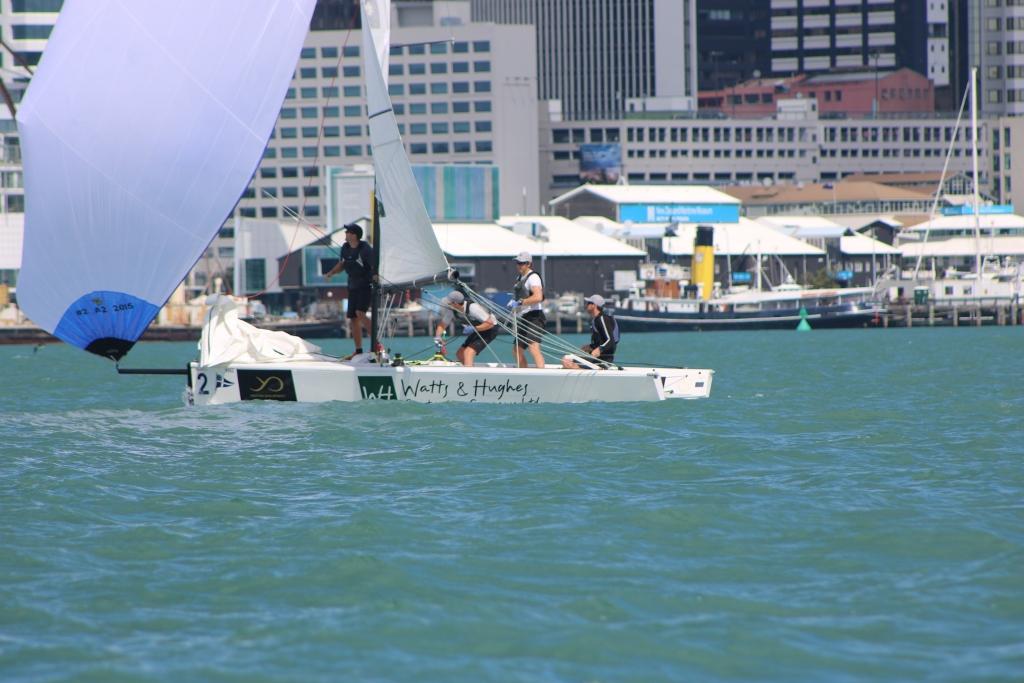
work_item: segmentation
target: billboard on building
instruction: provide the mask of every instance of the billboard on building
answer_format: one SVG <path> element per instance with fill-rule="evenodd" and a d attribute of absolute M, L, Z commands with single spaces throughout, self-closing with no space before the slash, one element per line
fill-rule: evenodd
<path fill-rule="evenodd" d="M 622 169 L 621 154 L 621 146 L 617 144 L 582 144 L 579 149 L 580 155 L 580 180 L 584 183 L 616 183 L 620 178 Z"/>
<path fill-rule="evenodd" d="M 623 222 L 627 221 L 640 222 L 668 222 L 691 223 L 703 222 L 720 223 L 734 223 L 739 221 L 739 204 L 658 204 L 632 203 L 630 204 L 620 204 L 618 210 L 618 221 Z"/>

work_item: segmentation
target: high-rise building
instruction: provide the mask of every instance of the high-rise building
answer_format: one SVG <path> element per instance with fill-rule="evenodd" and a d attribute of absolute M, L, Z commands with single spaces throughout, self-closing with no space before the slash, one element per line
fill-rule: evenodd
<path fill-rule="evenodd" d="M 472 18 L 474 22 L 492 22 L 502 24 L 527 24 L 535 26 L 538 94 L 540 99 L 561 102 L 561 116 L 567 119 L 615 117 L 630 109 L 630 102 L 673 99 L 695 109 L 697 90 L 696 0 L 472 0 Z"/>
<path fill-rule="evenodd" d="M 698 57 L 698 79 L 701 92 L 724 89 L 750 79 L 770 74 L 770 13 L 767 5 L 746 0 L 717 0 L 713 3 L 703 3 L 697 7 Z"/>
<path fill-rule="evenodd" d="M 1024 3 L 1019 0 L 1008 0 L 1004 2 L 978 1 L 969 2 L 968 19 L 969 65 L 978 67 L 979 88 L 978 93 L 979 108 L 987 114 L 1014 116 L 1024 114 Z"/>

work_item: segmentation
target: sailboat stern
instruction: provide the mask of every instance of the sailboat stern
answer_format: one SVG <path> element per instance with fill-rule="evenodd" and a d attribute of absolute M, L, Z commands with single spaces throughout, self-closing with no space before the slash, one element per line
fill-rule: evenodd
<path fill-rule="evenodd" d="M 694 369 L 688 368 L 678 369 L 656 368 L 657 380 L 661 382 L 664 398 L 668 399 L 673 398 L 690 399 L 709 398 L 714 371 L 709 369 Z"/>

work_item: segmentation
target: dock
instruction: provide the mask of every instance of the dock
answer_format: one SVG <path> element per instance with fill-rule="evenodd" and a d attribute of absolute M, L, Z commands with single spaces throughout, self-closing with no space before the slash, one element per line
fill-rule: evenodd
<path fill-rule="evenodd" d="M 1008 301 L 1004 299 L 979 299 L 948 302 L 932 302 L 924 304 L 900 303 L 890 303 L 882 317 L 882 327 L 914 327 L 918 326 L 939 327 L 980 326 L 986 325 L 1011 326 L 1024 324 L 1022 306 L 1018 298 Z"/>

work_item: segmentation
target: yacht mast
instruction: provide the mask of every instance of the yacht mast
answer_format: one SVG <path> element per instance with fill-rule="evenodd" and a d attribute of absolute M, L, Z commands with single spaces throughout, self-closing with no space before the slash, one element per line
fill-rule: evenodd
<path fill-rule="evenodd" d="M 974 231 L 976 251 L 976 277 L 980 282 L 982 272 L 980 217 L 980 201 L 978 171 L 978 134 L 977 111 L 977 68 L 972 66 L 971 75 L 971 102 L 972 136 L 973 198 Z"/>

